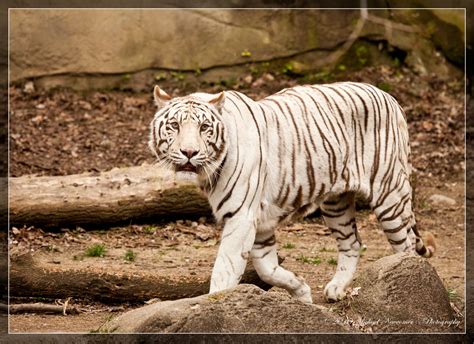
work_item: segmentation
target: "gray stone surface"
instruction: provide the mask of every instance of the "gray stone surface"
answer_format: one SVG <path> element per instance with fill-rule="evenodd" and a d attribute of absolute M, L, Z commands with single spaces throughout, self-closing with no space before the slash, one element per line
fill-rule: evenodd
<path fill-rule="evenodd" d="M 163 68 L 185 70 L 205 69 L 210 67 L 243 63 L 253 60 L 259 61 L 292 55 L 312 49 L 333 49 L 343 42 L 350 33 L 353 25 L 352 20 L 358 16 L 358 11 L 347 11 L 347 15 L 337 15 L 330 11 L 305 11 L 271 10 L 256 11 L 242 10 L 200 10 L 196 9 L 182 10 L 156 9 L 152 10 L 13 10 L 10 17 L 11 29 L 11 80 L 17 80 L 22 78 L 65 73 L 126 73 L 151 68 Z M 242 56 L 243 51 L 250 51 L 251 57 Z"/>
<path fill-rule="evenodd" d="M 328 68 L 339 62 L 336 57 L 355 28 L 361 14 L 356 10 L 333 11 L 329 10 L 237 10 L 165 9 L 130 10 L 110 9 L 94 10 L 90 9 L 46 10 L 15 9 L 10 12 L 10 78 L 12 82 L 32 78 L 49 78 L 37 84 L 53 87 L 59 85 L 83 89 L 120 86 L 142 82 L 141 77 L 134 78 L 133 74 L 149 71 L 152 76 L 142 74 L 149 80 L 153 80 L 153 73 L 164 70 L 204 71 L 203 78 L 217 80 L 228 77 L 226 67 L 244 65 L 249 62 L 274 61 L 287 58 L 298 72 Z M 375 52 L 380 41 L 388 41 L 391 45 L 407 52 L 407 64 L 421 73 L 435 73 L 441 77 L 447 77 L 456 71 L 446 61 L 444 54 L 454 61 L 462 61 L 462 50 L 457 48 L 462 42 L 463 12 L 454 10 L 444 15 L 445 21 L 427 11 L 422 22 L 409 11 L 391 11 L 397 14 L 390 19 L 397 21 L 394 25 L 381 19 L 390 17 L 386 10 L 376 11 L 378 20 L 367 19 L 359 36 L 373 43 Z M 374 58 L 383 60 L 391 57 L 385 51 Z M 214 76 L 205 74 L 216 68 Z M 242 73 L 238 69 L 231 77 Z M 435 48 L 441 49 L 442 53 L 436 53 Z M 243 57 L 243 52 L 251 53 Z M 433 31 L 426 33 L 427 28 Z"/>
<path fill-rule="evenodd" d="M 428 199 L 433 205 L 442 206 L 452 206 L 456 205 L 456 201 L 453 199 L 449 197 L 443 195 L 437 194 L 433 194 L 435 195 L 431 195 Z"/>
<path fill-rule="evenodd" d="M 214 333 L 237 332 L 241 333 L 270 332 L 350 332 L 350 327 L 339 323 L 339 319 L 322 306 L 304 304 L 290 297 L 287 293 L 277 292 L 265 292 L 256 286 L 241 284 L 235 288 L 219 293 L 174 301 L 169 301 L 148 305 L 126 313 L 105 324 L 98 332 L 128 333 L 147 332 L 162 332 L 166 333 L 185 332 L 199 332 Z"/>
<path fill-rule="evenodd" d="M 311 305 L 303 304 L 290 297 L 288 293 L 273 290 L 266 292 L 255 286 L 243 284 L 229 290 L 218 293 L 173 301 L 160 302 L 142 307 L 123 314 L 103 325 L 98 332 L 117 333 L 190 333 L 295 333 L 370 332 L 448 332 L 459 331 L 445 289 L 434 268 L 423 258 L 405 254 L 397 254 L 377 260 L 366 271 L 361 271 L 358 278 L 354 283 L 357 293 L 351 292 L 349 298 L 339 304 Z M 339 311 L 329 311 L 329 308 L 345 309 L 345 315 L 341 316 Z"/>
<path fill-rule="evenodd" d="M 359 288 L 358 295 L 354 297 L 352 305 L 354 310 L 361 315 L 363 321 L 367 324 L 365 327 L 377 332 L 453 332 L 460 331 L 450 305 L 447 292 L 435 270 L 426 259 L 406 253 L 401 253 L 384 257 L 375 262 L 367 269 L 359 274 L 358 278 L 354 281 L 353 286 Z"/>

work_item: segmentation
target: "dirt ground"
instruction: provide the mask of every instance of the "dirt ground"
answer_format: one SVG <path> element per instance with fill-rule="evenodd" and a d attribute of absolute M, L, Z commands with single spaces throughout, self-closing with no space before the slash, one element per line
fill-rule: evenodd
<path fill-rule="evenodd" d="M 407 112 L 412 148 L 412 160 L 417 176 L 415 210 L 420 230 L 433 232 L 438 245 L 436 255 L 430 259 L 446 287 L 455 312 L 461 317 L 464 311 L 465 275 L 465 247 L 464 202 L 465 198 L 464 157 L 464 87 L 462 80 L 442 81 L 433 76 L 421 77 L 404 68 L 391 68 L 383 66 L 334 76 L 330 80 L 347 80 L 368 82 L 384 88 L 397 98 Z M 94 171 L 103 171 L 116 167 L 136 165 L 154 160 L 147 149 L 148 125 L 152 118 L 154 110 L 151 94 L 137 94 L 116 91 L 79 93 L 68 90 L 36 91 L 27 94 L 21 87 L 11 87 L 10 92 L 10 122 L 11 176 L 18 176 L 26 174 L 61 175 Z M 177 278 L 188 276 L 209 277 L 218 246 L 220 229 L 209 219 L 203 220 L 199 234 L 194 230 L 197 226 L 190 221 L 136 225 L 91 231 L 73 228 L 51 233 L 35 227 L 13 228 L 10 237 L 10 255 L 14 257 L 30 252 L 37 262 L 46 269 L 114 271 L 123 274 L 136 272 L 166 275 Z M 334 272 L 337 255 L 335 240 L 328 234 L 320 218 L 309 218 L 300 223 L 294 223 L 278 229 L 279 254 L 285 258 L 283 266 L 303 276 L 312 288 L 314 303 L 323 304 L 323 288 Z M 111 306 L 78 299 L 72 301 L 85 310 L 80 314 L 63 316 L 32 314 L 10 315 L 10 332 L 92 332 L 107 319 L 137 305 L 126 304 Z M 303 79 L 293 79 L 283 75 L 263 75 L 258 77 L 250 74 L 244 76 L 233 85 L 188 85 L 181 81 L 171 80 L 161 82 L 160 86 L 174 95 L 182 95 L 197 90 L 213 92 L 228 88 L 238 89 L 257 100 L 282 88 L 308 82 Z M 360 210 L 357 220 L 363 242 L 367 247 L 359 263 L 359 270 L 383 256 L 393 253 L 373 214 Z M 92 244 L 103 244 L 106 251 L 102 257 L 88 257 L 85 252 Z M 455 205 L 435 204 L 428 198 L 436 194 L 446 196 L 455 201 Z M 11 303 L 39 301 L 12 297 Z"/>

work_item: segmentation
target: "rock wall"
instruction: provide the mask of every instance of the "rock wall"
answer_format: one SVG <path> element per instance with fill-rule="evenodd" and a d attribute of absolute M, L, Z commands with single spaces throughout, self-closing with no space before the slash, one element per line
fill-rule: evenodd
<path fill-rule="evenodd" d="M 333 49 L 349 35 L 353 21 L 358 15 L 357 11 L 345 11 L 344 15 L 336 15 L 330 11 L 307 11 L 271 10 L 256 11 L 246 10 L 177 10 L 155 9 L 148 10 L 13 10 L 11 14 L 11 70 L 12 80 L 59 73 L 123 73 L 142 70 L 148 68 L 161 68 L 183 70 L 193 70 L 242 63 L 252 60 L 265 60 L 292 55 L 314 49 Z"/>
<path fill-rule="evenodd" d="M 244 65 L 251 62 L 292 59 L 301 71 L 321 69 L 335 64 L 350 45 L 344 44 L 350 37 L 362 39 L 377 44 L 382 41 L 408 52 L 408 63 L 421 65 L 420 71 L 449 75 L 451 71 L 451 64 L 463 65 L 463 51 L 464 27 L 458 24 L 464 17 L 464 11 L 454 9 L 449 12 L 423 10 L 418 12 L 411 10 L 373 10 L 361 29 L 357 32 L 361 14 L 358 10 L 290 10 L 286 9 L 244 10 L 165 9 L 45 9 L 41 10 L 15 9 L 10 11 L 10 80 L 14 82 L 32 78 L 87 75 L 93 77 L 100 75 L 121 75 L 152 69 L 160 69 L 199 72 L 229 66 Z M 443 52 L 436 56 L 435 51 Z"/>

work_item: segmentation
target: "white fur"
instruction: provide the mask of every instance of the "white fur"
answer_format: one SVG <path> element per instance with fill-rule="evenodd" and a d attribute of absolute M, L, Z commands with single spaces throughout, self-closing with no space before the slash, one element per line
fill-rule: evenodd
<path fill-rule="evenodd" d="M 360 240 L 353 221 L 355 209 L 353 196 L 356 192 L 368 197 L 372 196 L 371 203 L 389 239 L 395 241 L 402 240 L 402 244 L 392 243 L 395 251 L 414 251 L 415 236 L 410 229 L 415 223 L 411 207 L 411 189 L 408 179 L 410 170 L 407 126 L 401 109 L 393 98 L 372 86 L 352 82 L 318 86 L 301 86 L 282 91 L 259 102 L 255 102 L 238 92 L 226 92 L 225 97 L 196 92 L 188 98 L 211 103 L 219 109 L 218 121 L 224 129 L 225 152 L 213 165 L 218 173 L 215 183 L 208 189 L 208 199 L 217 221 L 225 223 L 220 246 L 212 273 L 210 293 L 237 286 L 249 257 L 262 280 L 283 288 L 302 302 L 312 303 L 311 290 L 302 278 L 278 265 L 274 232 L 278 224 L 297 215 L 303 215 L 321 206 L 326 213 L 325 220 L 338 242 L 339 252 L 336 273 L 324 290 L 327 300 L 338 300 L 344 297 L 345 290 L 351 281 L 359 258 Z M 181 147 L 185 141 L 202 151 L 206 149 L 201 137 L 190 127 L 185 137 L 178 137 L 169 147 Z M 159 121 L 155 118 L 151 133 L 156 135 Z M 396 214 L 400 208 L 401 214 L 388 222 L 390 215 Z M 200 175 L 201 182 L 209 180 L 208 176 Z M 398 234 L 389 232 L 400 227 Z M 156 141 L 149 144 L 155 150 Z M 396 206 L 404 199 L 403 206 Z M 380 200 L 384 200 L 381 205 L 376 204 Z"/>

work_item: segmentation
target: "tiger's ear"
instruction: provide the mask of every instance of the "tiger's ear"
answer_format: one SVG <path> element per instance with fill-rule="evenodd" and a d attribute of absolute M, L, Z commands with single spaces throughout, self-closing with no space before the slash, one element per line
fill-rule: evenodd
<path fill-rule="evenodd" d="M 209 99 L 209 103 L 217 107 L 219 111 L 221 110 L 224 104 L 225 100 L 225 94 L 224 92 L 220 92 L 219 94 L 214 97 L 210 100 Z"/>
<path fill-rule="evenodd" d="M 166 103 L 168 101 L 171 99 L 171 96 L 170 96 L 157 85 L 156 85 L 153 92 L 155 104 L 156 104 L 158 108 L 162 108 Z"/>

